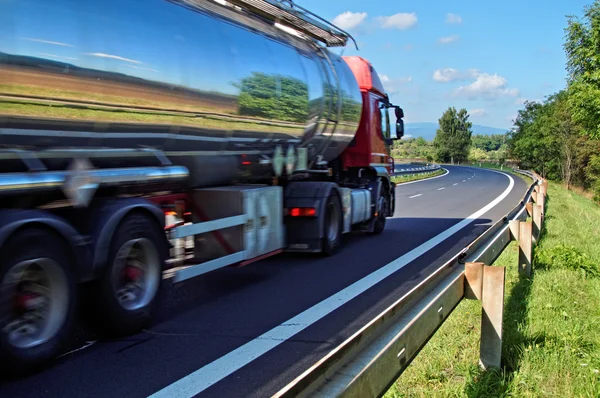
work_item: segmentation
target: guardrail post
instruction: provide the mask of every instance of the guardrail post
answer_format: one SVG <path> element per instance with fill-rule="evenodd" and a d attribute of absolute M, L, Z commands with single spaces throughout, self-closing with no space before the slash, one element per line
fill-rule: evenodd
<path fill-rule="evenodd" d="M 484 263 L 480 262 L 467 262 L 465 265 L 465 274 L 466 282 L 464 294 L 465 298 L 475 300 L 481 300 L 482 292 L 483 275 L 483 271 Z"/>
<path fill-rule="evenodd" d="M 532 221 L 521 221 L 519 228 L 519 273 L 527 276 L 531 276 L 532 260 Z"/>
<path fill-rule="evenodd" d="M 497 266 L 483 266 L 483 273 L 482 298 L 482 316 L 481 331 L 480 354 L 480 365 L 483 369 L 500 368 L 501 364 L 502 344 L 502 334 L 505 284 L 505 268 Z"/>
<path fill-rule="evenodd" d="M 513 240 L 519 240 L 520 220 L 516 219 L 514 220 L 510 220 L 509 223 L 509 229 Z"/>
<path fill-rule="evenodd" d="M 539 240 L 541 234 L 542 226 L 542 205 L 537 204 L 532 206 L 533 208 L 532 216 L 533 222 L 532 241 L 537 244 Z"/>
<path fill-rule="evenodd" d="M 540 192 L 538 193 L 537 198 L 539 202 L 538 204 L 541 205 L 542 209 L 542 217 L 545 213 L 545 199 L 547 194 L 546 189 L 543 185 L 540 188 Z"/>

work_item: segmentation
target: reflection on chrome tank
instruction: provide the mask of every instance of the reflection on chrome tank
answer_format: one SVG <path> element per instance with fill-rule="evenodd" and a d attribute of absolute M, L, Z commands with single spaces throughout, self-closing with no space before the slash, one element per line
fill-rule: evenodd
<path fill-rule="evenodd" d="M 179 1 L 149 0 L 142 3 L 134 0 L 87 2 L 64 0 L 50 2 L 22 0 L 1 2 L 0 10 L 0 147 L 39 149 L 74 147 L 105 148 L 156 148 L 188 167 L 192 175 L 198 167 L 227 167 L 231 162 L 225 159 L 228 154 L 262 154 L 272 152 L 276 144 L 309 147 L 309 159 L 315 159 L 320 153 L 326 161 L 336 158 L 353 138 L 361 115 L 360 90 L 350 70 L 340 57 L 311 42 L 296 37 L 250 15 L 243 14 L 210 0 Z M 221 157 L 219 165 L 202 157 Z M 231 174 L 238 173 L 235 161 Z"/>

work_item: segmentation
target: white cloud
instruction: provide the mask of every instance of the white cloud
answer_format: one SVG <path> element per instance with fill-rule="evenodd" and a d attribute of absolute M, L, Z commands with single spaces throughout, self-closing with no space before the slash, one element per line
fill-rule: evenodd
<path fill-rule="evenodd" d="M 348 30 L 355 28 L 364 22 L 368 15 L 366 12 L 359 12 L 355 13 L 348 11 L 338 15 L 333 19 L 332 23 L 337 26 L 343 29 Z"/>
<path fill-rule="evenodd" d="M 461 24 L 462 22 L 462 17 L 459 15 L 452 13 L 448 13 L 446 16 L 446 23 L 451 24 Z"/>
<path fill-rule="evenodd" d="M 143 62 L 114 55 L 102 53 L 85 53 L 83 54 L 97 57 L 113 59 L 136 64 L 143 64 Z"/>
<path fill-rule="evenodd" d="M 396 29 L 403 30 L 411 28 L 417 24 L 417 16 L 415 12 L 411 13 L 399 13 L 389 16 L 381 16 L 376 18 L 383 28 L 388 29 Z"/>
<path fill-rule="evenodd" d="M 385 83 L 386 82 L 390 81 L 389 77 L 388 76 L 384 74 L 380 74 L 379 76 L 381 81 Z"/>
<path fill-rule="evenodd" d="M 479 117 L 487 116 L 488 114 L 488 113 L 485 109 L 477 108 L 478 109 L 473 109 L 469 110 L 469 114 L 472 116 Z"/>
<path fill-rule="evenodd" d="M 490 99 L 494 99 L 503 96 L 518 96 L 519 92 L 518 89 L 512 88 L 507 88 L 507 80 L 503 77 L 496 74 L 478 73 L 476 77 L 475 81 L 468 85 L 459 87 L 454 93 L 455 96 L 466 96 L 472 99 L 479 97 Z"/>
<path fill-rule="evenodd" d="M 33 38 L 21 38 L 24 40 L 41 43 L 54 45 L 68 47 L 76 47 L 70 44 L 59 42 Z"/>
<path fill-rule="evenodd" d="M 462 80 L 462 81 L 477 77 L 480 72 L 476 69 L 470 69 L 466 71 L 460 71 L 456 69 L 452 68 L 444 68 L 435 70 L 432 77 L 434 81 L 438 82 L 445 83 L 457 80 Z"/>
<path fill-rule="evenodd" d="M 441 44 L 448 44 L 456 41 L 460 38 L 459 37 L 458 35 L 450 35 L 452 36 L 443 37 L 439 38 L 438 41 Z"/>

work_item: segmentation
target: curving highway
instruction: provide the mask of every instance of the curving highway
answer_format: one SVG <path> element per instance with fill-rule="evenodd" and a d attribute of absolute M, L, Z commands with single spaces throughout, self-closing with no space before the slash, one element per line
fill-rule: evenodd
<path fill-rule="evenodd" d="M 152 329 L 132 337 L 115 341 L 100 341 L 83 327 L 71 353 L 64 355 L 55 366 L 29 378 L 0 384 L 0 396 L 15 397 L 97 396 L 158 397 L 218 396 L 235 397 L 270 396 L 313 364 L 452 256 L 515 206 L 527 189 L 526 183 L 518 177 L 492 171 L 458 166 L 445 166 L 449 173 L 432 179 L 403 184 L 397 187 L 396 215 L 388 220 L 384 233 L 377 237 L 355 235 L 346 237 L 343 250 L 332 258 L 301 255 L 283 255 L 244 267 L 223 269 L 173 287 L 167 287 L 158 322 Z"/>

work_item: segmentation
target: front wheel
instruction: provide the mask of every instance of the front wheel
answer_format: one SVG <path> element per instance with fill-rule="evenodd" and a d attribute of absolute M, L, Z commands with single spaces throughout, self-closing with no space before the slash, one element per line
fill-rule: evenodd
<path fill-rule="evenodd" d="M 379 208 L 374 224 L 373 235 L 379 235 L 384 231 L 388 212 L 388 201 L 386 196 L 382 195 L 379 199 L 378 208 Z"/>
<path fill-rule="evenodd" d="M 342 212 L 340 201 L 335 193 L 331 193 L 327 199 L 327 202 L 325 208 L 323 247 L 323 253 L 329 257 L 339 251 L 341 245 L 342 225 L 343 221 Z"/>
<path fill-rule="evenodd" d="M 53 359 L 63 350 L 71 336 L 74 328 L 74 322 L 76 287 L 71 273 L 72 257 L 69 246 L 58 236 L 52 232 L 36 228 L 29 228 L 19 232 L 8 241 L 0 254 L 0 374 L 12 376 L 20 376 L 37 370 Z"/>
<path fill-rule="evenodd" d="M 150 325 L 153 319 L 162 283 L 162 270 L 165 259 L 161 247 L 164 237 L 155 222 L 144 214 L 134 213 L 123 219 L 113 237 L 110 249 L 109 260 L 101 278 L 95 282 L 93 302 L 96 318 L 101 329 L 111 334 L 124 335 L 135 333 Z"/>

